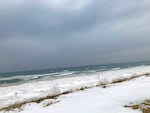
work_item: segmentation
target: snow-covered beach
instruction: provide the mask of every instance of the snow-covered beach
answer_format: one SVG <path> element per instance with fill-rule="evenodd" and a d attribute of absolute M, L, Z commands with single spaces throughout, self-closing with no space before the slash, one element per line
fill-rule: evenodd
<path fill-rule="evenodd" d="M 0 113 L 150 113 L 150 0 L 0 0 Z"/>
<path fill-rule="evenodd" d="M 24 113 L 63 113 L 102 113 L 141 113 L 141 111 L 135 110 L 128 108 L 123 107 L 131 103 L 131 102 L 136 103 L 142 102 L 146 99 L 149 99 L 150 91 L 149 92 L 150 86 L 150 77 L 147 75 L 150 74 L 150 66 L 139 66 L 137 67 L 128 68 L 124 69 L 116 70 L 101 72 L 96 72 L 95 74 L 87 76 L 83 76 L 64 78 L 58 79 L 51 81 L 46 81 L 27 83 L 15 86 L 3 87 L 0 88 L 0 109 L 2 110 L 0 113 L 4 113 L 7 109 L 7 108 L 12 106 L 16 104 L 21 104 L 21 110 L 14 109 L 13 111 L 7 111 L 13 113 L 19 112 Z M 106 88 L 102 87 L 106 84 Z M 84 91 L 79 91 L 84 89 Z M 52 103 L 55 104 L 48 105 Z M 101 87 L 94 87 L 99 86 Z"/>

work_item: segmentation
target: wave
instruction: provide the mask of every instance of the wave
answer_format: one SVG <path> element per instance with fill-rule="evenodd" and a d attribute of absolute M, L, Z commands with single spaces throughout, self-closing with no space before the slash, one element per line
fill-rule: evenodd
<path fill-rule="evenodd" d="M 20 75 L 8 77 L 1 77 L 0 80 L 0 86 L 5 85 L 3 84 L 7 85 L 8 83 L 8 85 L 12 84 L 13 85 L 15 83 L 21 83 L 34 81 L 38 80 L 36 81 L 45 80 L 47 79 L 48 80 L 59 78 L 66 76 L 72 76 L 70 75 L 74 76 L 72 75 L 76 72 L 75 71 L 71 71 L 65 70 L 64 71 L 58 72 L 49 73 L 41 74 L 24 75 Z"/>
<path fill-rule="evenodd" d="M 112 68 L 112 70 L 120 70 L 122 68 Z"/>

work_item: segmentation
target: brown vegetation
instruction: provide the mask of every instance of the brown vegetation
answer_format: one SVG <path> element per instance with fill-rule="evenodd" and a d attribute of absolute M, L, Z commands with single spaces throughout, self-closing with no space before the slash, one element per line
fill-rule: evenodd
<path fill-rule="evenodd" d="M 145 100 L 145 101 L 139 104 L 127 105 L 125 107 L 131 108 L 135 110 L 139 110 L 143 113 L 150 113 L 150 100 Z"/>
<path fill-rule="evenodd" d="M 130 76 L 132 77 L 118 79 L 113 81 L 112 84 L 116 83 L 120 83 L 125 81 L 129 81 L 136 78 L 143 76 L 148 76 L 150 74 L 142 74 L 142 75 Z"/>

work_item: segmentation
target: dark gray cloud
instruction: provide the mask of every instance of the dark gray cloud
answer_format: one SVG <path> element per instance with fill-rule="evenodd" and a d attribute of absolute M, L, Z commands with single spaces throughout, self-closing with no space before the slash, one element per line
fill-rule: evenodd
<path fill-rule="evenodd" d="M 142 1 L 140 0 L 125 1 L 115 0 L 82 0 L 84 1 L 78 0 L 74 1 L 68 0 L 38 0 L 40 1 L 32 0 L 15 0 L 12 2 L 8 0 L 1 0 L 0 3 L 0 72 L 8 71 L 12 71 L 34 69 L 40 69 L 58 67 L 72 66 L 85 65 L 118 62 L 138 61 L 143 60 L 149 60 L 150 54 L 149 50 L 150 48 L 150 34 L 149 30 L 150 28 L 150 24 L 149 20 L 150 16 L 149 9 L 150 11 L 150 2 L 147 0 Z"/>

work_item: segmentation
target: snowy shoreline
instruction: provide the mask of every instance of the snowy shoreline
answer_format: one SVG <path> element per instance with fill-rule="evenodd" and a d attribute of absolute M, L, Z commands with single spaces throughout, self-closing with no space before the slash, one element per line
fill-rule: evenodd
<path fill-rule="evenodd" d="M 94 87 L 100 84 L 109 84 L 113 82 L 114 81 L 122 79 L 126 79 L 130 77 L 141 76 L 146 74 L 150 74 L 150 66 L 139 66 L 137 67 L 129 68 L 118 70 L 109 71 L 103 72 L 98 72 L 92 75 L 88 76 L 81 76 L 75 77 L 65 78 L 49 81 L 43 81 L 39 82 L 27 83 L 15 86 L 5 87 L 0 87 L 0 109 L 6 108 L 17 103 L 20 104 L 24 103 L 33 102 L 42 98 L 55 96 L 60 95 L 66 92 L 69 92 L 78 90 L 83 88 Z"/>

